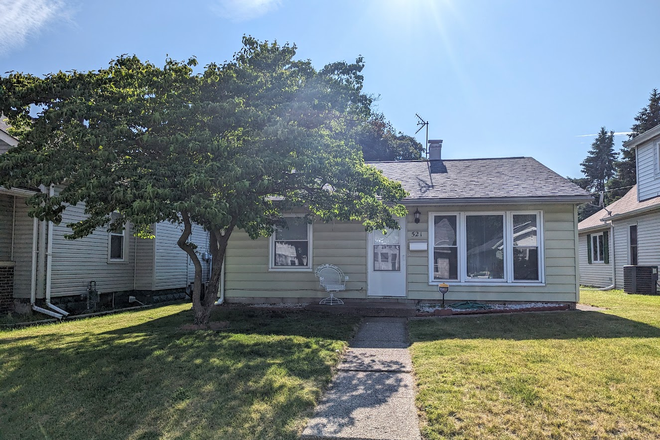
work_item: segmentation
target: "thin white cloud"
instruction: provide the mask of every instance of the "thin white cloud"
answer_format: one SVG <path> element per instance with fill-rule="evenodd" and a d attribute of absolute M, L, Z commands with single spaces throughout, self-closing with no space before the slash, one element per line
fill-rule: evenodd
<path fill-rule="evenodd" d="M 220 16 L 236 22 L 247 21 L 264 15 L 280 7 L 282 1 L 278 0 L 215 0 L 215 3 L 211 7 L 214 12 Z"/>
<path fill-rule="evenodd" d="M 634 132 L 614 132 L 615 137 L 616 136 L 621 135 L 629 135 L 633 133 Z M 577 135 L 576 137 L 595 137 L 599 135 L 597 134 L 585 134 L 581 135 Z"/>
<path fill-rule="evenodd" d="M 0 0 L 0 56 L 22 48 L 28 40 L 36 36 L 45 26 L 58 21 L 69 20 L 69 15 L 63 0 Z"/>

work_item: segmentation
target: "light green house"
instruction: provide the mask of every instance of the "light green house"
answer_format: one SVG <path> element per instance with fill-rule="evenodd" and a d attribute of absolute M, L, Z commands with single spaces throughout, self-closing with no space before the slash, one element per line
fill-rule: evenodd
<path fill-rule="evenodd" d="M 442 141 L 431 141 L 429 160 L 371 163 L 391 179 L 399 181 L 410 194 L 403 202 L 409 214 L 399 220 L 400 230 L 366 232 L 361 224 L 340 222 L 308 224 L 291 214 L 287 229 L 278 230 L 269 238 L 252 240 L 240 230 L 232 235 L 226 257 L 222 293 L 226 302 L 310 302 L 327 296 L 314 275 L 315 268 L 326 263 L 338 266 L 348 277 L 345 290 L 339 297 L 359 299 L 394 298 L 413 300 L 432 300 L 438 298 L 438 283 L 449 284 L 448 300 L 470 300 L 504 302 L 551 302 L 574 303 L 579 300 L 577 206 L 590 199 L 589 194 L 533 159 L 524 157 L 488 159 L 441 160 Z"/>

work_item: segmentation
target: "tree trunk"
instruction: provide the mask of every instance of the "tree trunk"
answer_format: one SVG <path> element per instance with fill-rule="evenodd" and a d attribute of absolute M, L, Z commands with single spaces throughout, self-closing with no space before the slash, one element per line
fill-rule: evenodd
<path fill-rule="evenodd" d="M 209 231 L 210 237 L 210 250 L 212 257 L 212 268 L 207 290 L 203 298 L 201 297 L 202 287 L 202 266 L 198 256 L 195 251 L 194 247 L 188 240 L 192 232 L 192 224 L 188 212 L 182 212 L 182 216 L 184 225 L 184 230 L 177 242 L 178 246 L 187 253 L 194 265 L 195 269 L 195 277 L 192 298 L 194 317 L 194 324 L 204 326 L 208 325 L 209 319 L 218 294 L 219 287 L 221 279 L 222 267 L 229 237 L 234 227 L 234 222 L 225 231 Z"/>

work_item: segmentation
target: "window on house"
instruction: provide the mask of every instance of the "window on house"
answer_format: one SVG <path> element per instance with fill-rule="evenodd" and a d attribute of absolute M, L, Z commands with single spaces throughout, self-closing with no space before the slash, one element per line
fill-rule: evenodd
<path fill-rule="evenodd" d="M 434 233 L 433 260 L 433 273 L 434 279 L 443 280 L 458 280 L 458 268 L 457 215 L 435 215 L 433 222 Z"/>
<path fill-rule="evenodd" d="M 478 282 L 538 282 L 542 280 L 541 269 L 541 248 L 540 244 L 541 230 L 540 213 L 511 213 L 466 214 L 431 214 L 429 237 L 433 248 L 429 268 L 432 272 L 431 282 L 447 280 Z"/>
<path fill-rule="evenodd" d="M 514 280 L 519 280 L 534 281 L 539 280 L 539 267 L 538 224 L 537 214 L 513 214 L 512 221 L 513 232 L 512 236 L 513 240 L 513 276 Z"/>
<path fill-rule="evenodd" d="M 467 273 L 467 277 L 473 279 L 504 279 L 504 215 L 466 215 L 466 235 Z"/>
<path fill-rule="evenodd" d="M 591 240 L 592 262 L 604 262 L 604 237 L 602 233 L 596 234 L 591 235 Z"/>
<path fill-rule="evenodd" d="M 638 250 L 637 229 L 637 225 L 631 225 L 629 228 L 629 232 L 630 254 L 630 265 L 638 265 Z"/>
<path fill-rule="evenodd" d="M 309 269 L 312 267 L 311 258 L 311 225 L 307 223 L 305 219 L 301 217 L 288 217 L 286 220 L 286 227 L 280 227 L 276 228 L 274 233 L 271 237 L 271 269 Z"/>
<path fill-rule="evenodd" d="M 125 228 L 120 232 L 109 232 L 109 244 L 108 255 L 109 261 L 114 262 L 120 262 L 125 260 Z M 114 221 L 118 218 L 119 214 L 113 213 L 111 216 L 112 221 Z"/>

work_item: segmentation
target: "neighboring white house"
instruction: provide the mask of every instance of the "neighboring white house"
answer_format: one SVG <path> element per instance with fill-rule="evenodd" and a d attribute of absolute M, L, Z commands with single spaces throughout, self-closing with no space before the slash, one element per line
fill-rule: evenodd
<path fill-rule="evenodd" d="M 181 233 L 181 226 L 162 222 L 154 226 L 155 239 L 140 239 L 133 236 L 130 223 L 120 235 L 100 229 L 82 239 L 68 240 L 63 237 L 72 231 L 65 225 L 85 219 L 84 205 L 70 206 L 63 212 L 63 221 L 58 225 L 29 218 L 26 201 L 37 189 L 7 189 L 0 187 L 0 312 L 16 309 L 22 311 L 34 306 L 53 311 L 85 307 L 90 282 L 94 282 L 102 300 L 125 303 L 129 295 L 135 295 L 142 299 L 159 294 L 181 292 L 194 280 L 194 268 L 187 255 L 176 243 Z M 192 241 L 196 243 L 200 254 L 208 254 L 208 235 L 202 228 L 197 226 L 193 231 Z M 18 143 L 5 132 L 6 125 L 0 128 L 0 155 Z M 208 277 L 210 259 L 204 258 L 204 279 Z"/>
<path fill-rule="evenodd" d="M 448 300 L 578 302 L 578 261 L 577 206 L 591 198 L 589 194 L 533 159 L 524 157 L 458 160 L 441 160 L 441 141 L 431 141 L 429 160 L 371 163 L 389 179 L 400 181 L 410 195 L 402 201 L 408 209 L 408 216 L 399 220 L 400 229 L 367 233 L 360 223 L 339 222 L 303 224 L 292 214 L 288 229 L 276 232 L 271 238 L 252 240 L 242 231 L 234 232 L 229 242 L 225 263 L 224 293 L 227 302 L 303 302 L 326 297 L 314 275 L 314 268 L 327 263 L 339 266 L 348 277 L 342 298 L 364 299 L 395 298 L 419 301 L 437 300 L 439 283 L 449 284 Z"/>
<path fill-rule="evenodd" d="M 660 266 L 660 124 L 644 133 L 625 143 L 625 148 L 636 148 L 637 184 L 622 198 L 584 220 L 578 224 L 580 243 L 580 283 L 587 286 L 624 288 L 624 266 L 631 265 L 648 266 Z"/>

